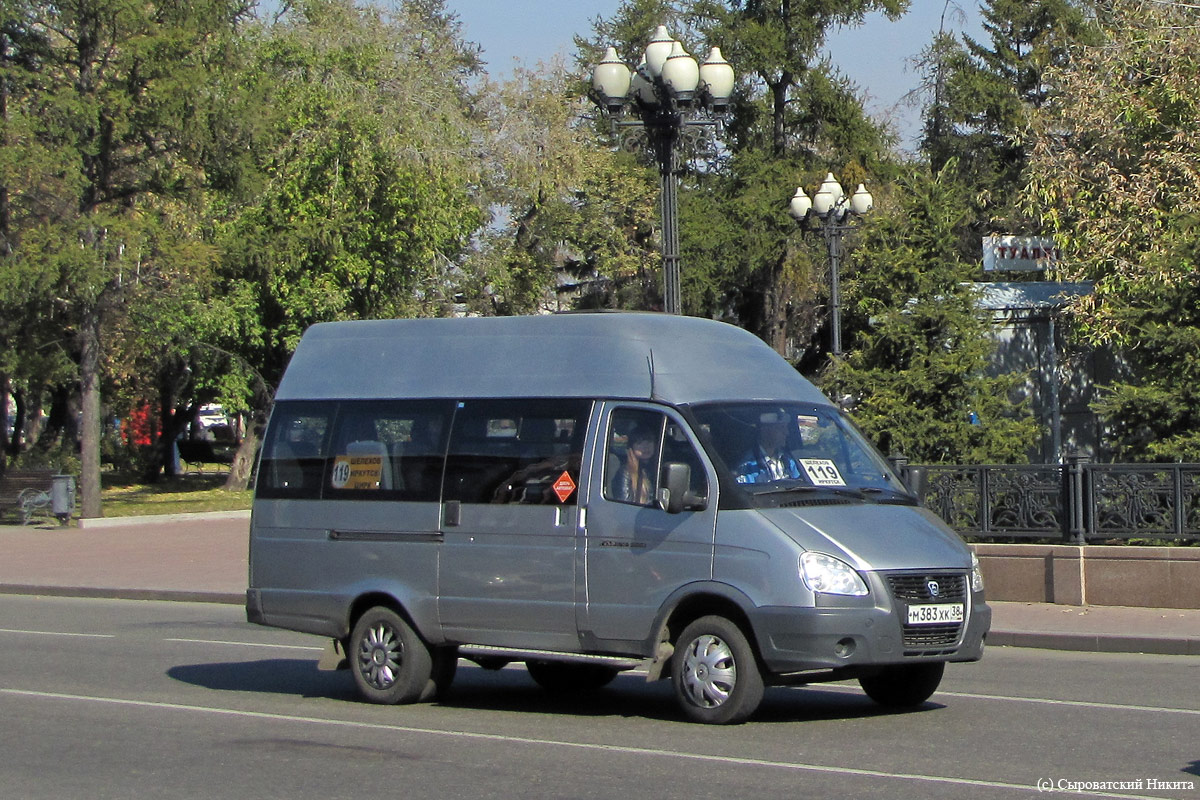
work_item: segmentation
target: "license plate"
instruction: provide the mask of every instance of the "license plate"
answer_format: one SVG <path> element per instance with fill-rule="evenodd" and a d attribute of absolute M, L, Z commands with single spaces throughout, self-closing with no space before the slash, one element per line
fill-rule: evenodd
<path fill-rule="evenodd" d="M 964 604 L 932 604 L 912 605 L 908 606 L 908 625 L 914 625 L 961 623 L 964 618 Z"/>

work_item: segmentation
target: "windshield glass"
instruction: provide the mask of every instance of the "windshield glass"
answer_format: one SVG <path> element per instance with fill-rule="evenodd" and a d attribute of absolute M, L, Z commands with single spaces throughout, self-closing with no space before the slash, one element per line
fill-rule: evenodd
<path fill-rule="evenodd" d="M 703 436 L 729 471 L 733 480 L 754 495 L 791 491 L 859 495 L 866 499 L 873 495 L 907 495 L 907 491 L 888 463 L 842 414 L 831 408 L 803 404 L 771 403 L 738 403 L 696 406 L 692 409 Z"/>

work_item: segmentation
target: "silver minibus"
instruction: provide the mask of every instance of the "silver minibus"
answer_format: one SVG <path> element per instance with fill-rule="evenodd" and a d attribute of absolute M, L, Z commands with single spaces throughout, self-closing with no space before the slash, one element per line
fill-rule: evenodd
<path fill-rule="evenodd" d="M 579 313 L 529 317 L 356 321 L 314 325 L 304 334 L 282 379 L 264 439 L 252 515 L 247 619 L 330 638 L 329 664 L 348 668 L 362 697 L 383 704 L 430 700 L 449 688 L 461 658 L 489 668 L 522 661 L 534 681 L 553 692 L 595 691 L 627 669 L 670 681 L 683 715 L 701 723 L 734 723 L 752 715 L 769 686 L 856 679 L 869 697 L 887 707 L 917 707 L 935 692 L 947 663 L 981 659 L 990 620 L 978 564 L 970 549 L 914 496 L 886 461 L 829 400 L 774 351 L 748 332 L 711 320 L 644 313 Z"/>

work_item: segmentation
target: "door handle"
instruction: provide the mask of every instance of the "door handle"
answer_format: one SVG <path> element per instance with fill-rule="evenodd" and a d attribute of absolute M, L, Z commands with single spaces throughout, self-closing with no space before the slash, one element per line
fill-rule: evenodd
<path fill-rule="evenodd" d="M 444 506 L 443 525 L 447 527 L 451 527 L 460 525 L 461 508 L 461 502 L 457 500 L 446 501 Z"/>

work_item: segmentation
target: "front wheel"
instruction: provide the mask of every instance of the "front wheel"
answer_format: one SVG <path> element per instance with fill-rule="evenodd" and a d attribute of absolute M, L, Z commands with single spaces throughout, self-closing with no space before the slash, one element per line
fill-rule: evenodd
<path fill-rule="evenodd" d="M 371 608 L 360 617 L 351 634 L 348 655 L 351 670 L 358 691 L 368 701 L 381 704 L 412 703 L 432 695 L 433 660 L 429 649 L 413 629 L 392 609 L 380 606 Z"/>
<path fill-rule="evenodd" d="M 910 708 L 922 704 L 932 696 L 939 686 L 945 667 L 945 662 L 924 662 L 912 664 L 886 667 L 876 675 L 859 679 L 860 684 L 866 694 L 876 703 L 889 708 Z"/>
<path fill-rule="evenodd" d="M 707 616 L 699 619 L 687 626 L 676 641 L 672 659 L 671 674 L 677 700 L 684 712 L 692 721 L 709 724 L 729 724 L 742 722 L 755 711 L 764 696 L 764 682 L 751 646 L 739 627 L 728 619 L 718 616 Z"/>

